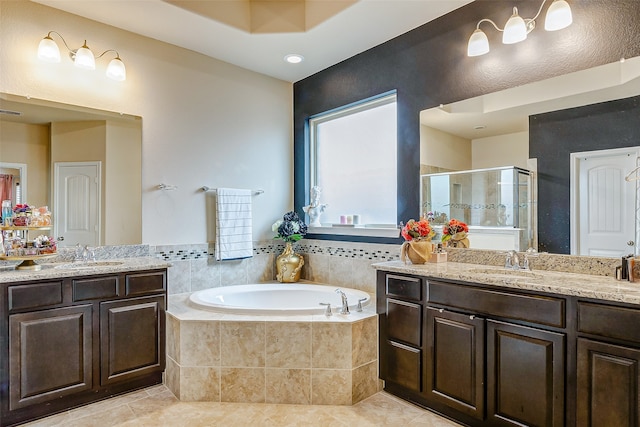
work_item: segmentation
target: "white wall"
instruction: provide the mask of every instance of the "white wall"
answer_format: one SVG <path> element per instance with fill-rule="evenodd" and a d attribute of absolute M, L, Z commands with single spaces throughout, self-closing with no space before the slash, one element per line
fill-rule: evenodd
<path fill-rule="evenodd" d="M 472 169 L 479 169 L 506 166 L 517 166 L 528 170 L 527 161 L 529 157 L 529 138 L 528 131 L 490 137 L 475 139 L 471 142 L 472 152 Z"/>
<path fill-rule="evenodd" d="M 201 243 L 213 239 L 210 209 L 212 196 L 206 196 L 198 190 L 201 186 L 264 189 L 265 193 L 254 198 L 254 240 L 273 238 L 270 225 L 293 205 L 292 87 L 290 83 L 268 77 L 177 47 L 27 1 L 0 1 L 0 92 L 15 94 L 143 116 L 142 204 L 143 208 L 143 244 Z M 64 53 L 64 44 L 54 35 L 63 56 L 61 64 L 41 63 L 36 57 L 37 44 L 51 29 L 60 32 L 72 48 L 79 47 L 85 38 L 95 54 L 115 47 L 127 68 L 127 81 L 120 83 L 108 79 L 103 75 L 109 59 L 99 59 L 93 72 L 76 69 Z M 176 191 L 159 191 L 155 188 L 161 183 L 179 186 Z"/>
<path fill-rule="evenodd" d="M 420 163 L 449 170 L 469 170 L 472 166 L 471 158 L 472 160 L 471 141 L 421 124 L 420 139 L 421 143 L 420 156 Z"/>

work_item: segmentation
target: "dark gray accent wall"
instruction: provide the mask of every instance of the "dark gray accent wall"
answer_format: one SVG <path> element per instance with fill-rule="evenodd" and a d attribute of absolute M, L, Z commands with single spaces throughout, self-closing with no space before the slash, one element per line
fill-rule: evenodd
<path fill-rule="evenodd" d="M 477 0 L 442 17 L 322 71 L 294 84 L 294 207 L 301 214 L 306 203 L 308 146 L 306 129 L 308 117 L 392 90 L 397 90 L 398 116 L 398 222 L 419 216 L 419 112 L 424 109 L 616 61 L 622 57 L 640 56 L 640 0 L 568 0 L 573 10 L 574 25 L 557 32 L 546 32 L 543 28 L 543 15 L 538 21 L 538 26 L 524 42 L 514 45 L 504 45 L 500 43 L 501 34 L 488 25 L 484 28 L 493 50 L 485 56 L 470 58 L 466 56 L 467 41 L 480 19 L 489 17 L 503 26 L 511 14 L 513 6 L 517 6 L 522 17 L 534 17 L 542 0 Z M 556 221 L 552 215 L 547 221 Z M 371 25 L 384 25 L 383 21 Z"/>
<path fill-rule="evenodd" d="M 538 222 L 539 250 L 553 253 L 570 254 L 570 153 L 607 149 L 640 146 L 640 96 L 629 98 L 548 113 L 530 116 L 529 123 L 530 157 L 541 159 L 538 169 L 538 183 L 539 193 Z"/>

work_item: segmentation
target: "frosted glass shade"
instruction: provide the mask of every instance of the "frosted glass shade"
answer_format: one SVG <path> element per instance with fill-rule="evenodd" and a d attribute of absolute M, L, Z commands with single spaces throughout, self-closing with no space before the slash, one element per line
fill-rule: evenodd
<path fill-rule="evenodd" d="M 60 62 L 61 60 L 59 48 L 55 42 L 51 37 L 47 36 L 41 40 L 39 44 L 38 49 L 37 55 L 39 59 L 48 62 Z"/>
<path fill-rule="evenodd" d="M 91 70 L 95 70 L 95 59 L 93 54 L 87 46 L 85 41 L 85 45 L 77 50 L 75 54 L 74 65 L 79 68 Z"/>
<path fill-rule="evenodd" d="M 527 28 L 524 20 L 518 14 L 517 8 L 514 7 L 513 14 L 506 23 L 503 34 L 503 38 L 502 40 L 504 44 L 512 44 L 520 42 L 527 38 Z"/>
<path fill-rule="evenodd" d="M 545 30 L 550 31 L 556 31 L 567 27 L 572 24 L 572 13 L 569 4 L 564 0 L 555 0 L 550 6 L 547 12 L 545 20 Z"/>
<path fill-rule="evenodd" d="M 469 39 L 468 46 L 467 55 L 470 57 L 483 55 L 489 52 L 490 50 L 488 39 L 486 35 L 483 31 L 478 28 L 474 31 Z"/>
<path fill-rule="evenodd" d="M 124 64 L 119 57 L 111 60 L 106 71 L 106 75 L 107 77 L 116 81 L 122 81 L 126 80 L 126 69 Z"/>

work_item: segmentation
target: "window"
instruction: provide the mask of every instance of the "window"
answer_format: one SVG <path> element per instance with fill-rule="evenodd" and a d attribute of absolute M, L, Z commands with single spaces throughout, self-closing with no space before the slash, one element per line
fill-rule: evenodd
<path fill-rule="evenodd" d="M 328 204 L 320 219 L 323 228 L 333 227 L 334 231 L 314 229 L 316 233 L 336 233 L 335 225 L 357 229 L 346 234 L 386 235 L 373 232 L 371 230 L 386 228 L 395 230 L 396 235 L 397 209 L 397 123 L 396 94 L 380 97 L 348 107 L 315 116 L 310 119 L 310 166 L 309 170 L 311 187 L 318 186 L 321 190 L 320 203 Z M 339 234 L 346 233 L 343 228 Z"/>

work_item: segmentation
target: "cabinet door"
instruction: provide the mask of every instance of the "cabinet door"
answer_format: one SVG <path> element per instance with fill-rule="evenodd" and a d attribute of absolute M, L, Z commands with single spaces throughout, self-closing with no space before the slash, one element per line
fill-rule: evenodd
<path fill-rule="evenodd" d="M 626 427 L 637 426 L 640 421 L 640 350 L 579 338 L 577 348 L 577 425 L 581 426 L 608 427 Z"/>
<path fill-rule="evenodd" d="M 164 370 L 165 360 L 165 339 L 164 332 L 165 312 L 164 308 L 165 300 L 163 295 L 154 297 L 136 298 L 100 303 L 100 312 L 101 378 L 101 384 L 105 385 L 120 381 L 124 381 L 151 373 Z"/>
<path fill-rule="evenodd" d="M 428 307 L 426 319 L 426 393 L 428 397 L 466 414 L 478 419 L 484 419 L 484 362 L 485 346 L 484 319 L 473 316 L 445 311 Z"/>
<path fill-rule="evenodd" d="M 62 397 L 92 388 L 92 305 L 84 305 L 63 308 L 9 315 L 9 368 L 10 372 L 9 409 L 13 410 L 58 399 Z"/>
<path fill-rule="evenodd" d="M 488 416 L 492 424 L 503 426 L 535 426 L 544 427 L 564 425 L 564 411 L 565 389 L 564 381 L 565 351 L 565 335 L 511 324 L 487 320 L 487 402 Z"/>

